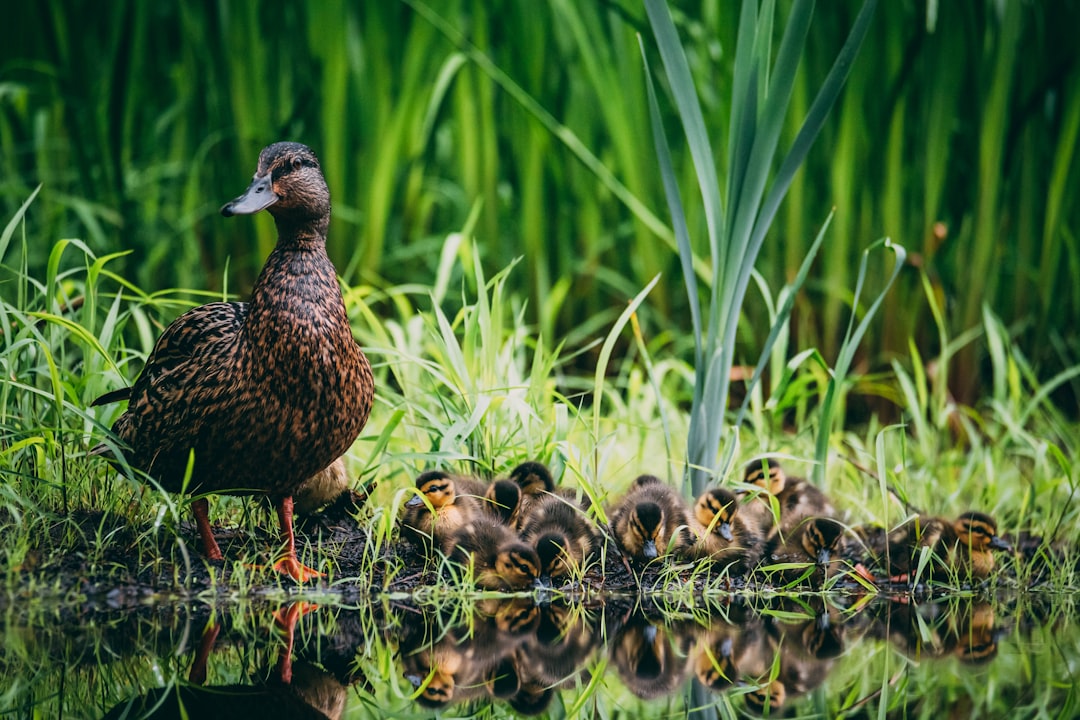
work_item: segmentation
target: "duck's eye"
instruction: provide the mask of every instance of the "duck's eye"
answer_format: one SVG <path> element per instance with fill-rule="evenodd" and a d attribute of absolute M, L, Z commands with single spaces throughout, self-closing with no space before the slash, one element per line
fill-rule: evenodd
<path fill-rule="evenodd" d="M 302 161 L 299 157 L 295 157 L 292 161 L 293 170 L 299 170 L 302 166 Z"/>

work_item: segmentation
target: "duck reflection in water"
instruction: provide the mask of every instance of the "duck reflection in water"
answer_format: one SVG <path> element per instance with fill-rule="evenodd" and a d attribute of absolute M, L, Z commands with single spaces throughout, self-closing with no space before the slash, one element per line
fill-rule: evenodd
<path fill-rule="evenodd" d="M 325 664 L 304 658 L 294 659 L 294 640 L 298 621 L 315 607 L 303 603 L 293 603 L 273 614 L 273 624 L 282 636 L 275 666 L 267 675 L 248 684 L 206 685 L 209 658 L 219 640 L 224 620 L 210 623 L 203 634 L 188 676 L 188 682 L 155 689 L 113 707 L 104 717 L 108 720 L 126 718 L 229 718 L 258 716 L 264 720 L 287 718 L 336 719 L 342 716 L 348 696 L 348 687 L 361 679 L 352 675 L 351 652 L 341 658 L 327 657 Z"/>
<path fill-rule="evenodd" d="M 416 701 L 425 707 L 437 709 L 472 701 L 503 700 L 520 714 L 537 714 L 545 710 L 558 690 L 572 685 L 580 679 L 583 668 L 599 646 L 600 638 L 590 613 L 579 605 L 556 603 L 540 606 L 534 604 L 532 598 L 482 599 L 471 618 L 454 623 L 443 623 L 433 615 L 424 617 L 425 629 L 417 629 L 415 620 L 404 624 L 406 635 L 399 643 L 403 674 L 416 688 Z"/>
<path fill-rule="evenodd" d="M 687 623 L 677 623 L 670 626 L 651 621 L 642 615 L 636 614 L 624 621 L 616 633 L 610 655 L 619 675 L 629 690 L 641 699 L 650 699 L 668 695 L 675 691 L 685 680 L 690 668 L 690 651 L 694 644 L 697 626 Z"/>

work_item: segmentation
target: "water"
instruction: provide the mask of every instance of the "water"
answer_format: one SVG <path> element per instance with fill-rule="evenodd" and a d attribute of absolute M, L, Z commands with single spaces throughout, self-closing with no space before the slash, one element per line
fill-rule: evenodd
<path fill-rule="evenodd" d="M 697 608 L 665 607 L 662 598 L 608 597 L 603 602 L 534 604 L 533 598 L 489 598 L 467 603 L 393 598 L 347 608 L 324 596 L 320 605 L 298 601 L 222 604 L 190 602 L 117 610 L 93 607 L 35 611 L 31 618 L 7 609 L 1 665 L 0 708 L 4 717 L 122 718 L 151 717 L 426 717 L 438 710 L 443 716 L 654 717 L 734 717 L 748 715 L 815 717 L 1075 717 L 1080 647 L 1069 601 L 1029 595 L 991 602 L 972 598 L 926 601 L 849 596 L 735 597 Z"/>

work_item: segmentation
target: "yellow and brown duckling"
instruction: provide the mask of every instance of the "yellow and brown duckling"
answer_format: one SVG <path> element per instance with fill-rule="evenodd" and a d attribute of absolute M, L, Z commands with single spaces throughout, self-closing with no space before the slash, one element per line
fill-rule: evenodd
<path fill-rule="evenodd" d="M 932 555 L 931 565 L 940 570 L 948 569 L 955 572 L 963 579 L 985 580 L 993 570 L 995 562 L 992 550 L 1010 550 L 1009 544 L 998 536 L 996 523 L 992 517 L 980 512 L 968 511 L 953 521 L 938 517 L 916 517 L 889 533 L 888 542 L 890 569 L 894 576 L 905 576 L 917 570 L 924 548 L 929 548 Z"/>
<path fill-rule="evenodd" d="M 669 551 L 679 555 L 689 554 L 694 544 L 694 537 L 689 527 L 689 515 L 685 503 L 675 490 L 663 484 L 656 476 L 642 475 L 636 479 L 628 492 L 610 512 L 611 529 L 621 550 L 632 559 L 639 561 L 650 561 Z"/>
<path fill-rule="evenodd" d="M 505 591 L 527 589 L 533 587 L 540 575 L 540 562 L 535 550 L 519 538 L 513 531 L 490 516 L 480 514 L 451 533 L 443 543 L 443 550 L 451 560 L 471 569 L 476 585 L 484 589 Z"/>
<path fill-rule="evenodd" d="M 374 383 L 370 365 L 352 335 L 334 265 L 326 254 L 326 235 L 330 217 L 330 196 L 316 156 L 302 143 L 279 142 L 261 151 L 255 175 L 247 190 L 220 210 L 225 217 L 268 210 L 276 222 L 278 239 L 255 284 L 249 302 L 216 302 L 196 307 L 180 316 L 163 332 L 129 394 L 129 406 L 112 427 L 129 465 L 155 479 L 165 490 L 173 493 L 266 494 L 277 508 L 286 551 L 274 567 L 301 581 L 320 575 L 297 560 L 292 529 L 293 495 L 301 484 L 346 453 L 366 423 L 372 404 Z M 210 529 L 205 497 L 192 503 L 207 558 L 223 557 Z M 193 453 L 195 466 L 186 486 L 187 465 Z M 98 445 L 95 454 L 111 455 L 109 447 Z M 113 401 L 112 392 L 93 404 Z"/>
<path fill-rule="evenodd" d="M 780 576 L 783 582 L 793 582 L 807 575 L 808 583 L 818 586 L 838 572 L 843 564 L 839 557 L 845 527 L 839 522 L 830 518 L 812 517 L 805 519 L 787 535 L 784 542 L 771 551 L 770 557 L 771 563 L 799 563 L 805 566 L 781 570 Z"/>
<path fill-rule="evenodd" d="M 768 534 L 770 541 L 776 541 L 778 535 L 782 538 L 792 532 L 806 517 L 836 517 L 837 513 L 831 502 L 823 492 L 804 478 L 788 477 L 777 461 L 770 458 L 749 463 L 745 472 L 745 482 L 760 487 L 764 492 L 758 498 L 771 513 L 771 504 L 769 496 L 775 497 L 779 511 L 779 525 L 773 524 L 772 530 Z"/>
<path fill-rule="evenodd" d="M 420 474 L 415 481 L 417 493 L 406 502 L 401 522 L 402 534 L 422 547 L 429 548 L 439 545 L 456 530 L 480 515 L 481 503 L 476 490 L 482 490 L 482 484 L 467 478 L 458 477 L 441 470 L 431 470 Z"/>
<path fill-rule="evenodd" d="M 758 511 L 760 503 L 742 505 L 734 493 L 724 488 L 712 488 L 701 494 L 694 505 L 691 526 L 697 538 L 694 548 L 694 554 L 723 567 L 730 567 L 733 572 L 741 574 L 751 571 L 757 566 L 765 550 L 764 517 Z"/>
<path fill-rule="evenodd" d="M 540 562 L 540 583 L 549 588 L 553 579 L 560 579 L 573 574 L 580 576 L 586 564 L 598 546 L 599 538 L 595 525 L 578 507 L 555 495 L 549 495 L 534 503 L 528 517 L 524 519 L 521 536 L 526 543 L 534 547 Z"/>

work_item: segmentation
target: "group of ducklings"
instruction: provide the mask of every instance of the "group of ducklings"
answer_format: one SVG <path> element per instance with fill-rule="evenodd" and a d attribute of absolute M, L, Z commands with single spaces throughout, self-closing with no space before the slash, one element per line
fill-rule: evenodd
<path fill-rule="evenodd" d="M 873 583 L 877 579 L 871 567 L 895 581 L 908 580 L 914 572 L 951 574 L 970 581 L 986 578 L 994 568 L 993 550 L 1010 548 L 998 535 L 994 519 L 980 512 L 966 512 L 954 521 L 917 515 L 891 531 L 872 525 L 850 526 L 841 521 L 829 497 L 805 479 L 788 476 L 774 459 L 756 461 L 746 467 L 743 490 L 715 487 L 705 490 L 690 507 L 678 492 L 651 474 L 636 477 L 629 490 L 609 507 L 610 533 L 606 535 L 591 517 L 588 504 L 554 482 L 551 472 L 540 462 L 526 462 L 516 467 L 507 478 L 488 483 L 432 469 L 416 478 L 416 495 L 407 502 L 401 522 L 403 536 L 429 551 L 439 549 L 451 560 L 469 568 L 477 586 L 495 591 L 544 587 L 581 574 L 603 546 L 605 535 L 613 539 L 622 555 L 634 564 L 645 564 L 667 555 L 683 561 L 704 562 L 732 576 L 746 576 L 762 568 L 783 584 L 806 582 L 819 586 L 832 576 L 850 569 Z"/>

